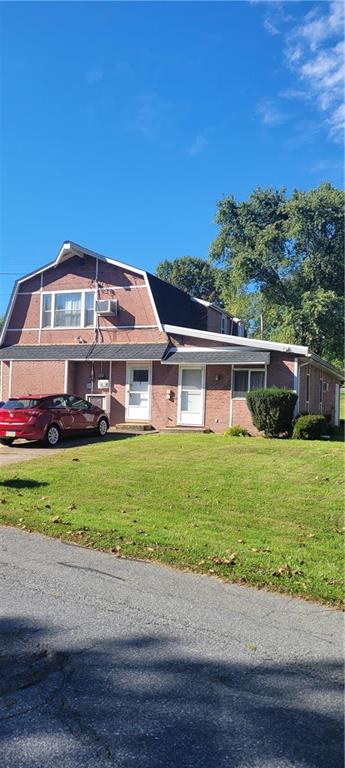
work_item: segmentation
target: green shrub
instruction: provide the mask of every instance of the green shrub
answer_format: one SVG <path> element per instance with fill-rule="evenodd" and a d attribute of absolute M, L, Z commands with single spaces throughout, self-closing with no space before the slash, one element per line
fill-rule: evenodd
<path fill-rule="evenodd" d="M 239 425 L 235 425 L 225 430 L 224 435 L 225 436 L 226 436 L 233 437 L 231 436 L 240 437 L 245 437 L 250 436 L 249 433 L 246 428 L 242 427 Z"/>
<path fill-rule="evenodd" d="M 297 394 L 290 390 L 272 387 L 265 389 L 256 389 L 248 392 L 246 397 L 248 406 L 251 413 L 253 422 L 259 431 L 263 431 L 267 437 L 277 437 L 284 434 L 291 435 L 294 409 L 297 399 Z"/>
<path fill-rule="evenodd" d="M 312 440 L 319 439 L 324 435 L 330 433 L 330 429 L 325 416 L 318 414 L 311 414 L 307 415 L 303 415 L 297 418 L 295 422 L 292 435 L 294 439 L 308 439 Z"/>

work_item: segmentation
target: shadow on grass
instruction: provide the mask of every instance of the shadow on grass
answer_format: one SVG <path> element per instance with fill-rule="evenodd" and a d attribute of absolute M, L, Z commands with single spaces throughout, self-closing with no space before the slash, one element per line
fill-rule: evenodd
<path fill-rule="evenodd" d="M 14 766 L 24 753 L 26 768 L 63 763 L 68 743 L 68 768 L 89 764 L 89 756 L 93 754 L 99 768 L 110 768 L 115 765 L 132 768 L 270 768 L 278 766 L 308 768 L 339 768 L 343 766 L 342 716 L 341 710 L 342 666 L 335 661 L 317 660 L 286 664 L 252 659 L 242 661 L 213 661 L 208 654 L 183 647 L 182 641 L 170 635 L 140 635 L 87 639 L 86 623 L 81 634 L 86 640 L 78 646 L 68 630 L 63 634 L 58 626 L 50 627 L 20 617 L 1 620 L 2 663 L 1 686 L 4 705 L 2 728 L 3 736 L 3 764 Z"/>
<path fill-rule="evenodd" d="M 10 488 L 18 489 L 31 488 L 37 488 L 43 486 L 47 486 L 49 482 L 43 481 L 38 481 L 26 478 L 14 478 L 2 481 L 1 480 L 1 485 Z"/>

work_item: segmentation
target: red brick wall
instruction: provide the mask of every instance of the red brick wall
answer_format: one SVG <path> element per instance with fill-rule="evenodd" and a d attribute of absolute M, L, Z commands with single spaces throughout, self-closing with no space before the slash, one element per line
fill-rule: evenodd
<path fill-rule="evenodd" d="M 205 412 L 205 426 L 216 432 L 222 432 L 229 427 L 230 415 L 230 393 L 231 371 L 231 366 L 223 366 L 211 365 L 206 367 L 206 389 Z"/>
<path fill-rule="evenodd" d="M 27 394 L 45 394 L 64 391 L 64 379 L 65 365 L 63 361 L 13 361 L 12 366 L 12 376 L 11 395 L 15 396 Z"/>
<path fill-rule="evenodd" d="M 289 355 L 285 353 L 271 352 L 270 361 L 267 372 L 267 386 L 269 387 L 273 386 L 291 389 L 294 389 L 294 370 L 295 358 L 293 355 Z"/>
<path fill-rule="evenodd" d="M 311 363 L 300 368 L 300 386 L 299 409 L 300 413 L 321 413 L 331 416 L 334 420 L 335 410 L 336 385 L 337 381 L 332 374 L 318 368 Z M 322 409 L 320 409 L 320 378 L 327 383 L 328 389 L 323 394 Z M 309 403 L 306 402 L 306 377 L 308 372 L 310 376 L 309 393 Z"/>
<path fill-rule="evenodd" d="M 232 402 L 232 426 L 239 425 L 242 427 L 246 428 L 251 435 L 258 435 L 259 433 L 252 421 L 250 412 L 245 399 L 238 399 L 234 398 Z"/>
<path fill-rule="evenodd" d="M 174 335 L 169 334 L 169 337 L 172 343 L 173 344 L 178 347 L 184 346 L 193 347 L 222 347 L 226 346 L 229 347 L 236 346 L 236 344 L 228 343 L 225 341 L 213 341 L 206 339 L 186 336 Z"/>
<path fill-rule="evenodd" d="M 27 344 L 74 343 L 76 336 L 80 335 L 88 342 L 93 342 L 97 335 L 97 342 L 118 343 L 130 341 L 135 342 L 158 341 L 168 338 L 159 332 L 153 306 L 143 277 L 124 269 L 98 261 L 99 298 L 117 298 L 119 302 L 119 314 L 114 320 L 104 317 L 99 318 L 100 332 L 84 328 L 60 329 L 42 329 L 39 336 L 41 296 L 40 294 L 41 280 L 40 274 L 21 283 L 11 316 L 4 344 Z M 65 290 L 96 289 L 96 258 L 85 257 L 84 263 L 77 257 L 72 257 L 58 266 L 42 272 L 43 290 Z M 135 328 L 135 333 L 129 340 L 127 326 L 150 326 L 146 328 Z M 108 286 L 121 286 L 114 289 Z"/>

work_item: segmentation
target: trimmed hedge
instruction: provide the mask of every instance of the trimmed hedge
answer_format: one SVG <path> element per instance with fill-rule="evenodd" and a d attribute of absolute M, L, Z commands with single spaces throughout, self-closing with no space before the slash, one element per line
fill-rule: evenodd
<path fill-rule="evenodd" d="M 225 436 L 245 437 L 250 436 L 248 430 L 240 425 L 235 425 L 225 430 L 224 435 Z"/>
<path fill-rule="evenodd" d="M 283 434 L 291 435 L 292 429 L 294 410 L 297 399 L 297 394 L 290 390 L 272 387 L 266 389 L 262 388 L 253 390 L 247 393 L 247 403 L 251 413 L 253 422 L 259 431 L 263 431 L 267 437 L 277 437 Z"/>
<path fill-rule="evenodd" d="M 307 415 L 303 415 L 297 418 L 294 425 L 292 438 L 297 439 L 312 439 L 310 440 L 320 439 L 322 435 L 329 434 L 331 430 L 324 415 L 317 414 L 311 414 Z"/>

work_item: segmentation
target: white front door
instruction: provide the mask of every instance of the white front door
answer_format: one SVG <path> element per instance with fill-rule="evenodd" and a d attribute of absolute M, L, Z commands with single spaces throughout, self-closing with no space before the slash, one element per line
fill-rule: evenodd
<path fill-rule="evenodd" d="M 204 392 L 205 370 L 203 367 L 188 367 L 179 369 L 180 381 L 179 414 L 179 423 L 182 425 L 203 425 L 204 419 Z"/>
<path fill-rule="evenodd" d="M 127 403 L 126 418 L 130 420 L 144 421 L 149 420 L 150 416 L 151 379 L 151 366 L 129 365 L 127 375 Z"/>

